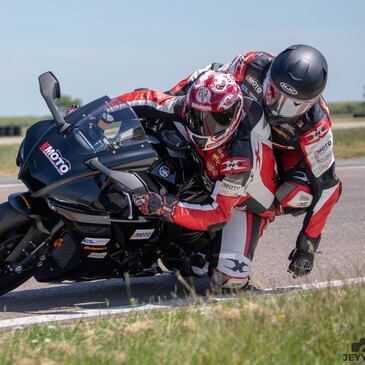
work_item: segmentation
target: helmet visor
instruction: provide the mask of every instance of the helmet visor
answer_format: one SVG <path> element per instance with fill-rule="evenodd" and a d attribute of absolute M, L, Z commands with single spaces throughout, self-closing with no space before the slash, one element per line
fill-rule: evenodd
<path fill-rule="evenodd" d="M 269 111 L 273 116 L 288 118 L 298 116 L 308 111 L 317 100 L 319 96 L 316 97 L 309 100 L 302 100 L 294 98 L 281 91 L 277 87 L 272 81 L 270 77 L 266 77 L 263 88 L 264 98 L 265 104 Z"/>
<path fill-rule="evenodd" d="M 234 122 L 238 112 L 238 105 L 235 105 L 228 109 L 224 111 L 220 112 L 215 112 L 199 111 L 195 109 L 191 109 L 188 117 L 188 121 L 189 129 L 195 133 L 204 136 L 212 136 L 225 130 Z"/>
<path fill-rule="evenodd" d="M 241 101 L 239 101 L 226 110 L 221 112 L 215 112 L 199 111 L 195 109 L 190 109 L 187 115 L 187 127 L 190 137 L 197 147 L 201 149 L 212 148 L 208 146 L 219 146 L 220 141 L 225 142 L 226 138 L 236 127 L 241 116 Z"/>

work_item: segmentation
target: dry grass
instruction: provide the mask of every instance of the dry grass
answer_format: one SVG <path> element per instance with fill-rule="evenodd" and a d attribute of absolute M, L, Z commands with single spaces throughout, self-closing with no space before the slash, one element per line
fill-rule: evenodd
<path fill-rule="evenodd" d="M 351 352 L 351 344 L 364 336 L 365 320 L 365 287 L 357 286 L 338 289 L 314 290 L 307 292 L 296 292 L 273 296 L 243 296 L 234 301 L 210 307 L 206 306 L 155 312 L 130 316 L 64 326 L 35 326 L 24 330 L 0 334 L 0 364 L 144 364 L 148 365 L 175 364 L 207 364 L 233 365 L 252 364 L 333 364 L 340 363 L 344 354 Z"/>

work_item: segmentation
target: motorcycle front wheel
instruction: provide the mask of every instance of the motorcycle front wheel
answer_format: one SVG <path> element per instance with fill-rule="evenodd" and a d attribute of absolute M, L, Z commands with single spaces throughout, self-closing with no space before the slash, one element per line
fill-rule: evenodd
<path fill-rule="evenodd" d="M 22 284 L 32 277 L 37 268 L 32 266 L 19 273 L 14 272 L 11 267 L 11 266 L 6 260 L 10 253 L 14 250 L 31 227 L 32 222 L 28 217 L 16 211 L 7 203 L 0 204 L 0 295 L 3 295 L 14 289 Z"/>

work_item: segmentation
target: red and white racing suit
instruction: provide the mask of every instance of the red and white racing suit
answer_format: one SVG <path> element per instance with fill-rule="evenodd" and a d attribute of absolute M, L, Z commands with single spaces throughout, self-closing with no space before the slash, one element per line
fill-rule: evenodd
<path fill-rule="evenodd" d="M 275 212 L 275 202 L 276 178 L 277 170 L 272 146 L 270 126 L 265 122 L 263 110 L 260 105 L 252 99 L 244 98 L 244 115 L 236 132 L 230 141 L 214 150 L 205 151 L 197 150 L 205 161 L 206 179 L 212 186 L 210 199 L 202 204 L 195 204 L 179 201 L 173 211 L 172 219 L 174 223 L 195 230 L 210 230 L 218 232 L 215 240 L 212 245 L 215 249 L 210 258 L 210 269 L 212 278 L 215 283 L 224 287 L 243 287 L 249 280 L 251 263 L 256 245 L 265 227 L 268 220 L 273 219 Z M 185 123 L 184 115 L 185 103 L 185 96 L 174 96 L 150 90 L 138 90 L 133 92 L 118 96 L 131 106 L 139 117 L 155 120 Z"/>
<path fill-rule="evenodd" d="M 302 231 L 307 237 L 315 239 L 319 238 L 325 226 L 328 216 L 339 198 L 341 190 L 341 184 L 335 172 L 335 162 L 333 152 L 333 136 L 331 126 L 331 121 L 328 108 L 322 96 L 309 111 L 292 123 L 279 124 L 272 127 L 272 139 L 279 170 L 280 185 L 276 193 L 277 198 L 280 204 L 280 210 L 284 213 L 306 212 L 303 224 Z M 174 95 L 184 95 L 198 76 L 210 69 L 232 73 L 236 77 L 244 95 L 253 99 L 264 106 L 263 101 L 263 82 L 273 60 L 274 56 L 268 53 L 252 51 L 235 57 L 230 64 L 221 64 L 215 63 L 196 71 L 171 89 L 168 93 Z"/>

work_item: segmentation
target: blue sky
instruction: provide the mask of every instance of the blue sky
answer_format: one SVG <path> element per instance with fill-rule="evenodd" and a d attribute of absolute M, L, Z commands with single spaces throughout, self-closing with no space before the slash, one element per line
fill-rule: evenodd
<path fill-rule="evenodd" d="M 235 0 L 218 1 L 214 0 L 185 0 L 177 2 L 170 0 L 111 0 L 107 1 L 85 0 L 24 0 L 10 1 L 0 0 L 0 115 L 41 115 L 47 113 L 47 109 L 39 93 L 37 76 L 48 70 L 53 71 L 61 83 L 61 90 L 63 94 L 81 98 L 85 103 L 103 95 L 115 96 L 138 87 L 147 87 L 159 90 L 165 90 L 196 69 L 212 62 L 230 62 L 236 54 L 252 50 L 266 50 L 276 54 L 291 44 L 302 43 L 311 45 L 319 49 L 326 57 L 329 65 L 329 79 L 324 95 L 327 101 L 363 100 L 363 87 L 365 83 L 365 0 L 334 1 L 324 0 L 291 1 L 287 0 L 263 0 L 257 1 Z"/>

